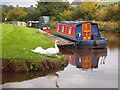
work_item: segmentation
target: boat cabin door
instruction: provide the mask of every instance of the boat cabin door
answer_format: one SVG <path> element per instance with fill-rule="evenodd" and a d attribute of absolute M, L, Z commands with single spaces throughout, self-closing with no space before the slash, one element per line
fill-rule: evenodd
<path fill-rule="evenodd" d="M 82 26 L 82 40 L 92 40 L 92 36 L 91 25 L 90 23 L 83 23 Z"/>

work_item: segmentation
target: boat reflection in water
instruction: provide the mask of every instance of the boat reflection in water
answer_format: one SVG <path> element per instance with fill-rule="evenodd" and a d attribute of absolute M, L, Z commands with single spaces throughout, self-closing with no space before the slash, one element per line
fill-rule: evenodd
<path fill-rule="evenodd" d="M 83 70 L 95 68 L 99 68 L 98 67 L 99 62 L 101 64 L 105 64 L 105 59 L 107 55 L 107 49 L 97 49 L 87 50 L 83 49 L 85 50 L 81 49 L 69 50 L 65 49 L 67 50 L 62 50 L 63 53 L 69 61 L 69 63 L 77 67 L 78 68 L 82 68 Z"/>

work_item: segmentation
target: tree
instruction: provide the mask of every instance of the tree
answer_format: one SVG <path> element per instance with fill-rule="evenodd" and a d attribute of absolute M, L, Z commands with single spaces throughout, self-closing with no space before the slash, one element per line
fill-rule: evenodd
<path fill-rule="evenodd" d="M 14 21 L 18 21 L 19 20 L 27 14 L 24 10 L 24 8 L 20 8 L 16 7 L 17 8 L 14 8 L 8 12 L 7 17 L 8 20 Z"/>
<path fill-rule="evenodd" d="M 65 2 L 38 2 L 37 6 L 37 10 L 39 10 L 42 16 L 51 16 L 55 18 L 55 20 L 58 20 L 59 19 L 59 15 L 58 17 L 59 13 L 60 13 L 64 11 L 64 10 L 68 10 L 69 8 L 69 3 Z"/>
<path fill-rule="evenodd" d="M 3 5 L 2 8 L 3 9 L 5 10 L 5 13 L 7 13 L 14 8 L 12 5 L 6 6 L 8 5 Z"/>
<path fill-rule="evenodd" d="M 84 19 L 89 20 L 89 19 L 93 19 L 94 17 L 94 15 L 96 11 L 99 7 L 97 4 L 97 2 L 82 2 L 84 3 L 80 4 L 80 10 L 84 17 Z"/>
<path fill-rule="evenodd" d="M 36 21 L 37 20 L 38 22 L 40 15 L 41 17 L 41 13 L 35 8 L 26 8 L 26 10 L 25 10 L 27 13 L 27 15 L 26 15 L 24 20 L 27 21 Z"/>
<path fill-rule="evenodd" d="M 107 13 L 107 20 L 114 21 L 119 21 L 120 19 L 119 12 L 120 14 L 120 9 L 119 8 L 120 6 L 116 7 L 118 6 L 110 6 L 109 8 L 108 6 Z"/>
<path fill-rule="evenodd" d="M 74 11 L 72 10 L 65 10 L 64 12 L 60 13 L 60 18 L 62 21 L 66 21 L 73 20 L 73 15 Z"/>
<path fill-rule="evenodd" d="M 2 21 L 5 21 L 6 15 L 5 11 L 6 10 L 2 9 Z"/>
<path fill-rule="evenodd" d="M 106 21 L 107 20 L 106 16 L 107 18 L 107 9 L 106 8 L 102 8 L 102 9 L 96 11 L 95 15 L 96 19 L 96 20 L 101 21 Z"/>

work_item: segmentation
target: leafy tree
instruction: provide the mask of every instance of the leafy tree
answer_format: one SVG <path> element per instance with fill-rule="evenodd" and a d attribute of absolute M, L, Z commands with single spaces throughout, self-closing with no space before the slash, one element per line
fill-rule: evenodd
<path fill-rule="evenodd" d="M 73 20 L 73 15 L 71 15 L 75 12 L 71 10 L 65 10 L 64 12 L 60 13 L 60 18 L 61 20 L 66 21 Z"/>
<path fill-rule="evenodd" d="M 27 8 L 26 10 L 27 14 L 24 18 L 23 20 L 26 21 L 38 21 L 40 16 L 41 16 L 41 13 L 35 8 Z"/>
<path fill-rule="evenodd" d="M 83 17 L 79 9 L 80 8 L 76 8 L 76 9 L 65 10 L 64 12 L 60 13 L 59 18 L 60 16 L 60 20 L 68 21 L 70 21 L 68 20 L 73 21 L 77 19 L 83 18 Z"/>
<path fill-rule="evenodd" d="M 4 21 L 6 17 L 6 14 L 4 9 L 2 9 L 2 21 Z"/>
<path fill-rule="evenodd" d="M 78 7 L 77 9 L 75 9 L 73 14 L 72 15 L 74 20 L 79 19 L 83 19 L 84 17 L 84 16 L 79 9 Z"/>
<path fill-rule="evenodd" d="M 55 18 L 55 20 L 59 20 L 61 18 L 58 16 L 60 12 L 61 14 L 64 10 L 68 10 L 69 8 L 69 3 L 65 2 L 38 2 L 37 6 L 37 10 L 39 10 L 42 16 L 51 16 Z"/>
<path fill-rule="evenodd" d="M 24 8 L 20 8 L 16 7 L 18 8 L 14 8 L 8 12 L 7 17 L 8 20 L 17 21 L 19 20 L 27 14 L 24 10 Z"/>
<path fill-rule="evenodd" d="M 5 11 L 5 13 L 7 13 L 14 8 L 12 5 L 6 6 L 8 5 L 3 5 L 2 7 Z"/>
<path fill-rule="evenodd" d="M 106 21 L 107 20 L 106 16 L 107 18 L 107 9 L 106 8 L 104 9 L 100 9 L 96 11 L 95 16 L 96 20 L 101 21 Z"/>
<path fill-rule="evenodd" d="M 108 6 L 107 13 L 107 20 L 114 21 L 119 21 L 120 19 L 119 12 L 120 14 L 120 9 L 119 8 L 120 6 L 116 7 L 118 6 L 110 6 L 109 8 Z"/>
<path fill-rule="evenodd" d="M 97 4 L 97 2 L 82 2 L 84 3 L 80 4 L 80 10 L 84 17 L 84 19 L 89 20 L 89 19 L 93 19 L 94 17 L 94 15 L 96 11 L 99 7 Z"/>

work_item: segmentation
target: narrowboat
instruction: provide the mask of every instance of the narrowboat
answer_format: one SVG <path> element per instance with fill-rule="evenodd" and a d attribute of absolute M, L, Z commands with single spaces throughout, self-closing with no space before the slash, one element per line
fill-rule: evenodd
<path fill-rule="evenodd" d="M 39 21 L 28 21 L 27 23 L 27 27 L 36 28 L 40 30 L 41 31 L 48 33 L 50 33 L 51 29 L 50 28 L 50 17 L 48 16 L 41 16 L 39 19 Z"/>
<path fill-rule="evenodd" d="M 39 19 L 38 29 L 43 31 L 47 33 L 50 33 L 50 17 L 48 16 L 41 16 Z"/>
<path fill-rule="evenodd" d="M 97 23 L 82 21 L 60 21 L 56 23 L 56 30 L 55 35 L 56 35 L 69 40 L 75 43 L 78 49 L 79 48 L 107 48 L 107 42 L 108 42 L 107 38 L 103 37 L 102 38 L 98 29 L 98 25 Z"/>
<path fill-rule="evenodd" d="M 36 28 L 38 28 L 39 21 L 28 21 L 27 23 L 27 27 Z"/>

